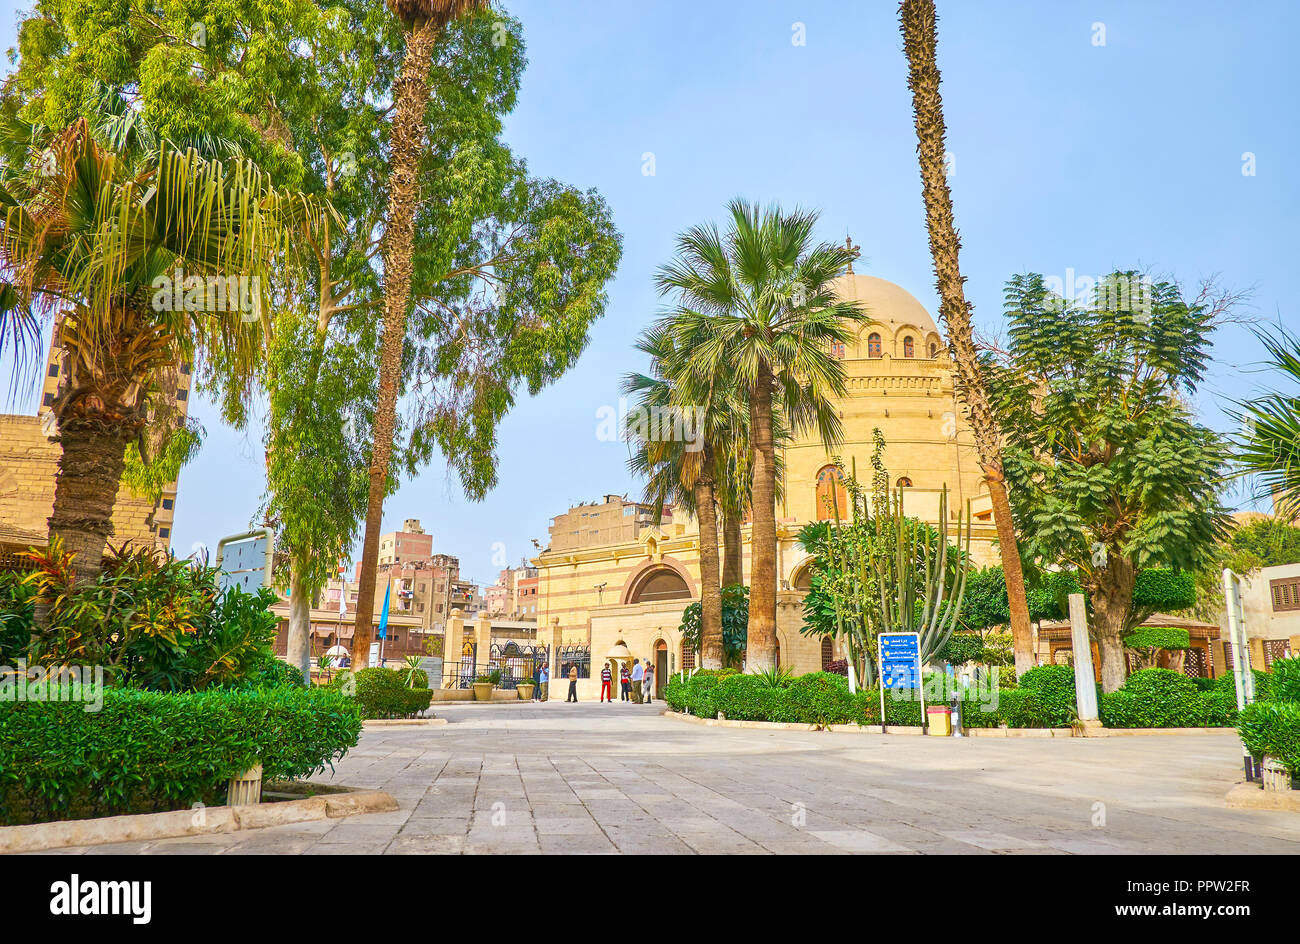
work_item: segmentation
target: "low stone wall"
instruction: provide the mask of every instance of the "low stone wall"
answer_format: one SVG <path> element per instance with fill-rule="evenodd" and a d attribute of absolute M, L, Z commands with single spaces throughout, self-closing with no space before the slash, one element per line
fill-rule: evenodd
<path fill-rule="evenodd" d="M 27 825 L 0 827 L 0 854 L 37 851 L 70 846 L 84 846 L 130 841 L 141 841 L 229 832 L 349 816 L 362 813 L 387 812 L 399 809 L 396 800 L 387 792 L 300 784 L 268 784 L 264 792 L 304 792 L 307 788 L 331 791 L 300 799 L 233 807 L 225 806 L 79 820 L 69 820 Z"/>

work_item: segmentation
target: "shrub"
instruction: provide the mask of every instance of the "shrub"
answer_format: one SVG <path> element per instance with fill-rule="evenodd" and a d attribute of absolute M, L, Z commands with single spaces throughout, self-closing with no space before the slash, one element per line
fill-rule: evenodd
<path fill-rule="evenodd" d="M 1271 673 L 1257 670 L 1252 670 L 1256 700 L 1271 700 L 1275 681 L 1275 676 Z M 1234 672 L 1228 671 L 1214 680 L 1214 684 L 1218 689 L 1231 695 L 1235 698 L 1236 689 Z"/>
<path fill-rule="evenodd" d="M 1235 723 L 1238 714 L 1235 693 L 1212 690 L 1200 690 L 1200 696 L 1202 708 L 1202 724 L 1209 726 L 1231 726 Z"/>
<path fill-rule="evenodd" d="M 727 668 L 720 670 L 700 670 L 690 677 L 687 683 L 686 707 L 689 712 L 697 717 L 716 718 L 717 709 L 713 702 L 713 691 L 723 678 L 737 674 L 734 669 Z"/>
<path fill-rule="evenodd" d="M 0 664 L 13 665 L 24 654 L 31 636 L 34 606 L 32 599 L 35 591 L 24 583 L 20 574 L 11 572 L 0 572 Z"/>
<path fill-rule="evenodd" d="M 1257 759 L 1267 755 L 1275 758 L 1284 765 L 1293 776 L 1300 773 L 1300 702 L 1274 700 L 1270 701 L 1256 702 L 1243 709 L 1237 722 L 1237 727 L 1245 747 Z"/>
<path fill-rule="evenodd" d="M 1142 670 L 1131 675 L 1121 689 L 1103 698 L 1101 715 L 1104 726 L 1118 728 L 1150 728 L 1199 726 L 1205 722 L 1206 706 L 1198 689 L 1184 675 L 1167 669 L 1153 668 Z"/>
<path fill-rule="evenodd" d="M 673 675 L 665 682 L 662 692 L 663 700 L 669 709 L 676 712 L 687 712 L 689 681 L 680 675 Z"/>
<path fill-rule="evenodd" d="M 427 688 L 411 688 L 406 685 L 404 673 L 398 670 L 379 667 L 369 667 L 350 673 L 341 674 L 337 684 L 346 685 L 349 677 L 354 681 L 356 700 L 360 707 L 363 719 L 385 719 L 409 717 L 428 708 L 432 698 L 432 692 Z"/>
<path fill-rule="evenodd" d="M 246 682 L 254 687 L 275 687 L 279 686 L 304 687 L 305 683 L 303 674 L 298 667 L 290 664 L 279 658 L 272 658 L 261 663 L 252 670 L 247 677 Z"/>
<path fill-rule="evenodd" d="M 1300 703 L 1300 657 L 1275 660 L 1272 664 L 1270 691 L 1271 696 L 1274 700 Z"/>
<path fill-rule="evenodd" d="M 1019 678 L 1019 689 L 1031 691 L 1033 695 L 1011 701 L 1024 724 L 1013 725 L 1008 721 L 1008 726 L 1025 727 L 1066 727 L 1077 718 L 1077 705 L 1073 666 L 1049 665 L 1032 668 Z"/>
<path fill-rule="evenodd" d="M 772 719 L 792 723 L 812 724 L 822 726 L 828 724 L 849 723 L 858 719 L 854 702 L 849 694 L 847 678 L 828 672 L 814 672 L 796 678 L 783 690 L 778 709 L 779 717 Z"/>
<path fill-rule="evenodd" d="M 108 688 L 100 711 L 88 712 L 84 703 L 67 701 L 7 702 L 0 705 L 0 823 L 11 824 L 183 809 L 195 803 L 222 803 L 228 779 L 261 762 L 265 779 L 290 779 L 308 776 L 331 764 L 357 742 L 362 720 L 356 703 L 335 691 L 284 688 L 175 694 Z"/>
<path fill-rule="evenodd" d="M 715 710 L 722 713 L 727 719 L 764 721 L 771 720 L 777 712 L 777 703 L 783 696 L 783 688 L 762 675 L 737 674 L 720 677 L 712 692 L 712 705 Z"/>

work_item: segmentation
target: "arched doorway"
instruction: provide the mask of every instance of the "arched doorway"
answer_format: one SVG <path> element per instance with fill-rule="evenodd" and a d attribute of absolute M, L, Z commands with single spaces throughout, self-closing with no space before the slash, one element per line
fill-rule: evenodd
<path fill-rule="evenodd" d="M 654 656 L 654 672 L 653 697 L 659 698 L 669 673 L 668 647 L 666 641 L 661 638 L 656 641 L 653 646 Z"/>

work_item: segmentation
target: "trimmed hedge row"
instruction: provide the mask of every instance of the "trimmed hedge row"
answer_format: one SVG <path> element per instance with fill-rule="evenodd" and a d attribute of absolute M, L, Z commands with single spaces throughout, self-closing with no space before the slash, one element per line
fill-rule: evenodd
<path fill-rule="evenodd" d="M 739 674 L 728 668 L 721 671 L 700 671 L 686 680 L 676 675 L 665 685 L 664 698 L 670 709 L 710 719 L 721 713 L 728 719 L 813 724 L 880 724 L 880 698 L 878 688 L 850 694 L 845 676 L 819 671 L 776 685 L 763 676 Z M 1118 692 L 1099 696 L 1100 717 L 1106 727 L 1122 728 L 1230 726 L 1236 722 L 1236 702 L 1231 675 L 1214 680 L 1193 680 L 1171 670 L 1155 668 L 1135 672 Z M 1018 687 L 991 691 L 973 687 L 960 690 L 962 725 L 973 728 L 1044 728 L 1068 726 L 1077 718 L 1073 668 L 1053 665 L 1034 668 L 1020 677 Z M 902 698 L 886 695 L 886 724 L 920 725 L 920 700 L 910 691 Z M 1264 701 L 1274 686 L 1291 686 L 1300 694 L 1300 669 L 1291 672 L 1280 659 L 1273 674 L 1256 673 L 1258 697 Z M 952 679 L 938 675 L 925 678 L 927 704 L 951 705 Z"/>
<path fill-rule="evenodd" d="M 291 779 L 309 776 L 330 765 L 356 743 L 362 726 L 359 705 L 337 691 L 280 687 L 258 690 L 220 690 L 191 693 L 164 693 L 122 689 L 106 689 L 101 711 L 87 712 L 83 703 L 66 701 L 10 702 L 0 704 L 0 825 L 184 809 L 196 803 L 222 804 L 228 779 L 261 762 L 265 779 Z"/>
<path fill-rule="evenodd" d="M 413 716 L 429 707 L 432 697 L 427 677 L 422 671 L 413 676 L 416 686 L 423 680 L 423 687 L 410 688 L 406 682 L 410 671 L 368 666 L 353 673 L 343 672 L 332 681 L 330 687 L 337 687 L 346 692 L 352 690 L 364 720 L 404 718 Z"/>

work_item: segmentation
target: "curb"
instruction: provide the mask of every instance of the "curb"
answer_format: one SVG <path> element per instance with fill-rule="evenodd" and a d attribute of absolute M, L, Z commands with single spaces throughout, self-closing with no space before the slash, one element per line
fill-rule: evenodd
<path fill-rule="evenodd" d="M 349 816 L 362 813 L 389 812 L 399 808 L 391 794 L 377 790 L 347 790 L 343 792 L 306 797 L 302 799 L 235 807 L 225 806 L 147 814 L 136 814 L 81 820 L 69 820 L 26 825 L 0 827 L 0 854 L 40 851 L 69 846 L 83 846 L 223 833 Z"/>
<path fill-rule="evenodd" d="M 661 715 L 667 718 L 705 726 L 780 731 L 811 732 L 826 732 L 842 734 L 881 734 L 880 725 L 862 726 L 854 724 L 833 724 L 822 727 L 812 724 L 730 720 L 701 718 L 688 714 L 665 710 Z M 883 733 L 899 735 L 923 735 L 923 729 L 919 726 L 888 726 Z"/>
<path fill-rule="evenodd" d="M 446 725 L 449 719 L 438 717 L 424 719 L 419 718 L 411 719 L 371 719 L 362 721 L 363 729 L 374 727 L 421 726 L 429 726 Z"/>
<path fill-rule="evenodd" d="M 1300 790 L 1268 791 L 1261 789 L 1255 784 L 1242 782 L 1231 788 L 1225 796 L 1225 803 L 1228 808 L 1279 811 L 1300 813 Z"/>

